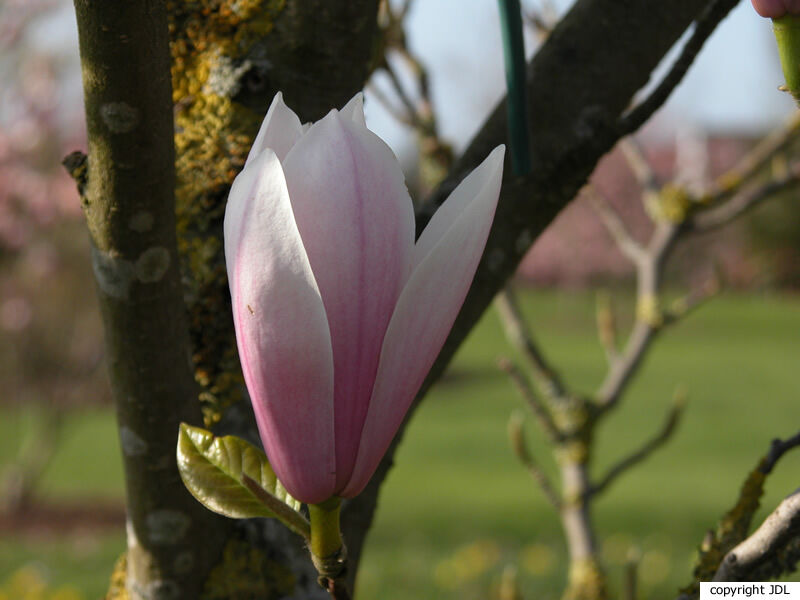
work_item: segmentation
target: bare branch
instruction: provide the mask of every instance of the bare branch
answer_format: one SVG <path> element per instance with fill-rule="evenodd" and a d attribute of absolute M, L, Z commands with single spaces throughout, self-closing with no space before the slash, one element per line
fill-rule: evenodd
<path fill-rule="evenodd" d="M 732 221 L 750 209 L 782 192 L 795 188 L 800 182 L 800 164 L 794 164 L 786 173 L 779 177 L 774 179 L 763 185 L 749 190 L 743 191 L 726 202 L 708 210 L 699 212 L 688 219 L 685 226 L 695 232 L 706 232 L 724 225 Z"/>
<path fill-rule="evenodd" d="M 800 539 L 797 535 L 797 523 L 793 514 L 797 511 L 794 504 L 788 506 L 788 511 L 781 510 L 779 516 L 769 518 L 756 533 L 748 536 L 753 517 L 759 507 L 767 475 L 771 472 L 777 462 L 787 451 L 800 445 L 800 432 L 785 441 L 778 439 L 772 441 L 769 451 L 750 472 L 742 485 L 736 504 L 722 517 L 716 530 L 709 533 L 703 543 L 693 572 L 694 580 L 684 588 L 678 600 L 686 600 L 697 598 L 699 582 L 712 580 L 723 568 L 729 570 L 727 576 L 732 576 L 739 558 L 735 553 L 736 548 L 744 544 L 745 555 L 749 557 L 748 575 L 741 575 L 742 579 L 750 576 L 764 580 L 780 574 L 788 569 L 793 570 L 800 555 Z M 774 549 L 759 557 L 758 545 L 762 543 L 767 543 L 768 547 Z M 784 538 L 788 526 L 794 533 Z M 757 534 L 757 541 L 746 543 Z M 798 497 L 797 490 L 792 496 Z"/>
<path fill-rule="evenodd" d="M 539 349 L 527 324 L 522 316 L 515 296 L 510 285 L 507 285 L 497 296 L 495 301 L 506 336 L 513 346 L 523 354 L 529 365 L 539 388 L 545 396 L 551 399 L 564 398 L 566 391 L 563 383 L 557 372 L 552 368 Z"/>
<path fill-rule="evenodd" d="M 611 467 L 604 477 L 595 485 L 590 488 L 589 495 L 597 495 L 603 491 L 621 475 L 629 469 L 642 461 L 665 443 L 673 435 L 685 407 L 685 394 L 680 391 L 676 393 L 673 405 L 660 429 L 653 438 L 644 443 L 640 448 L 627 456 Z"/>
<path fill-rule="evenodd" d="M 560 511 L 562 503 L 560 496 L 555 490 L 546 474 L 539 466 L 533 458 L 527 446 L 522 427 L 523 417 L 517 412 L 513 412 L 509 420 L 508 427 L 508 433 L 512 448 L 515 454 L 526 468 L 542 490 L 546 498 L 553 507 Z"/>
<path fill-rule="evenodd" d="M 655 173 L 646 158 L 643 150 L 634 136 L 628 136 L 620 141 L 620 147 L 632 172 L 641 186 L 644 190 L 654 192 L 659 189 L 660 183 Z"/>
<path fill-rule="evenodd" d="M 388 98 L 380 88 L 380 87 L 372 83 L 368 83 L 367 87 L 371 93 L 392 117 L 399 122 L 409 127 L 415 127 L 414 123 L 407 113 L 396 107 Z"/>
<path fill-rule="evenodd" d="M 540 39 L 546 38 L 554 28 L 557 22 L 557 9 L 552 0 L 541 0 L 538 7 L 522 13 L 525 23 L 532 27 L 534 31 Z"/>
<path fill-rule="evenodd" d="M 662 327 L 673 324 L 701 306 L 707 301 L 719 293 L 722 288 L 720 277 L 715 274 L 702 286 L 684 297 L 674 301 L 670 310 L 664 312 L 662 320 Z"/>
<path fill-rule="evenodd" d="M 732 168 L 716 179 L 710 192 L 710 201 L 716 203 L 737 192 L 743 184 L 748 182 L 776 156 L 785 150 L 791 143 L 795 141 L 800 130 L 800 113 L 795 112 L 785 124 L 763 139 Z"/>
<path fill-rule="evenodd" d="M 618 124 L 619 131 L 623 135 L 629 134 L 639 129 L 665 101 L 676 86 L 680 83 L 705 43 L 718 25 L 738 3 L 738 0 L 717 0 L 711 3 L 696 22 L 694 32 L 683 48 L 680 55 L 667 74 L 647 98 L 621 118 Z"/>
<path fill-rule="evenodd" d="M 765 475 L 770 473 L 781 457 L 788 451 L 796 447 L 800 446 L 800 431 L 792 437 L 786 440 L 774 439 L 771 443 L 770 449 L 759 468 Z"/>
<path fill-rule="evenodd" d="M 638 580 L 638 567 L 641 560 L 641 552 L 638 548 L 632 547 L 629 551 L 625 566 L 623 594 L 623 600 L 637 600 L 638 596 L 637 588 Z"/>
<path fill-rule="evenodd" d="M 405 19 L 412 7 L 415 0 L 404 0 L 403 4 L 399 9 L 397 13 L 397 19 L 401 21 Z"/>
<path fill-rule="evenodd" d="M 615 405 L 643 359 L 650 344 L 663 325 L 663 315 L 658 307 L 658 294 L 664 263 L 669 252 L 674 245 L 680 231 L 679 227 L 671 223 L 659 222 L 645 250 L 645 258 L 637 263 L 637 318 L 624 350 L 617 360 L 612 363 L 596 397 L 601 414 Z"/>
<path fill-rule="evenodd" d="M 615 314 L 612 304 L 610 294 L 603 292 L 596 295 L 596 320 L 598 333 L 598 337 L 603 347 L 609 364 L 612 364 L 618 360 L 619 356 L 617 345 L 617 330 Z"/>
<path fill-rule="evenodd" d="M 762 581 L 793 571 L 800 556 L 800 492 L 800 488 L 783 500 L 754 533 L 731 550 L 722 561 L 712 581 Z"/>
<path fill-rule="evenodd" d="M 646 259 L 645 249 L 635 240 L 629 232 L 619 216 L 596 188 L 590 184 L 585 188 L 589 193 L 589 197 L 592 207 L 595 209 L 609 233 L 617 245 L 624 255 L 637 265 Z"/>
<path fill-rule="evenodd" d="M 513 363 L 508 358 L 501 358 L 498 362 L 498 367 L 507 373 L 522 397 L 526 401 L 537 420 L 543 431 L 552 442 L 559 442 L 563 440 L 563 434 L 555 424 L 549 411 L 537 396 L 525 377 Z"/>
<path fill-rule="evenodd" d="M 388 60 L 384 60 L 383 65 L 384 70 L 387 74 L 396 94 L 406 109 L 406 121 L 410 122 L 412 126 L 424 131 L 427 127 L 420 117 L 418 111 L 410 97 L 406 92 L 397 74 L 391 64 Z"/>

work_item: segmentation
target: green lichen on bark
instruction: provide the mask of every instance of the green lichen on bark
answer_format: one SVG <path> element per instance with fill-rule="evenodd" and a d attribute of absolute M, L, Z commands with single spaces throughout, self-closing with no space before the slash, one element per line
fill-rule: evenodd
<path fill-rule="evenodd" d="M 695 598 L 699 593 L 699 582 L 712 580 L 726 554 L 748 536 L 753 517 L 760 506 L 760 500 L 763 495 L 766 476 L 763 470 L 764 460 L 750 473 L 743 484 L 736 504 L 722 517 L 716 531 L 710 534 L 702 544 L 693 574 L 695 579 L 690 585 L 682 589 L 681 592 Z"/>
<path fill-rule="evenodd" d="M 561 600 L 608 600 L 609 594 L 606 585 L 606 578 L 597 561 L 588 558 L 583 560 L 571 561 L 568 586 L 563 595 Z"/>
<path fill-rule="evenodd" d="M 119 558 L 115 564 L 111 575 L 109 589 L 105 596 L 104 600 L 129 600 L 129 596 L 125 585 L 127 570 L 127 553 L 123 553 Z"/>
<path fill-rule="evenodd" d="M 221 0 L 187 1 L 176 0 L 168 3 L 171 42 L 173 99 L 175 107 L 176 185 L 176 207 L 178 240 L 185 299 L 189 314 L 193 359 L 206 425 L 210 426 L 219 420 L 224 409 L 241 398 L 243 387 L 233 330 L 222 244 L 222 224 L 227 195 L 234 178 L 243 165 L 264 113 L 245 106 L 236 100 L 243 87 L 262 85 L 264 60 L 258 56 L 259 42 L 272 31 L 273 20 L 283 8 L 285 0 Z"/>
<path fill-rule="evenodd" d="M 232 539 L 226 545 L 221 563 L 210 573 L 200 600 L 249 600 L 253 598 L 274 599 L 286 597 L 294 591 L 296 580 L 294 573 L 281 563 L 270 559 L 264 551 L 238 539 Z"/>

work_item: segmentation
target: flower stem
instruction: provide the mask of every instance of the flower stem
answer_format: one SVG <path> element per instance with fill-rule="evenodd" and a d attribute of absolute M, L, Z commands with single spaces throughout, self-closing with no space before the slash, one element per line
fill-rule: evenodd
<path fill-rule="evenodd" d="M 786 15 L 772 21 L 786 84 L 786 88 L 800 103 L 800 16 L 792 15 Z"/>
<path fill-rule="evenodd" d="M 321 503 L 308 505 L 311 530 L 310 543 L 309 543 L 312 560 L 319 574 L 318 583 L 328 591 L 334 600 L 351 600 L 346 583 L 346 550 L 341 536 L 340 525 L 340 518 L 341 498 L 333 497 Z"/>

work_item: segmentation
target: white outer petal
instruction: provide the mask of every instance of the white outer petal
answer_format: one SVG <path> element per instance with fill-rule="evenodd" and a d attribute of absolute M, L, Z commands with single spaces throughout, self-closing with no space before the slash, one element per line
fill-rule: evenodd
<path fill-rule="evenodd" d="M 277 92 L 264 119 L 246 160 L 245 167 L 266 148 L 271 148 L 281 162 L 303 133 L 303 128 L 297 115 L 283 102 L 282 93 Z"/>
<path fill-rule="evenodd" d="M 363 93 L 359 92 L 339 111 L 341 115 L 351 120 L 355 123 L 365 128 L 366 126 L 363 104 L 364 98 Z"/>
<path fill-rule="evenodd" d="M 329 328 L 321 297 L 296 225 L 281 164 L 272 149 L 264 149 L 237 177 L 231 189 L 224 221 L 225 251 L 240 358 L 262 438 L 271 463 L 280 480 L 294 497 L 305 502 L 319 502 L 333 495 L 335 483 L 333 412 L 333 362 Z"/>

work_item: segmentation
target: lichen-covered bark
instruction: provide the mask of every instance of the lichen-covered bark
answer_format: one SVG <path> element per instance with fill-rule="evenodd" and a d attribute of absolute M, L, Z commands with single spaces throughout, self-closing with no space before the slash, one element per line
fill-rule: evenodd
<path fill-rule="evenodd" d="M 172 121 L 167 24 L 164 2 L 156 0 L 134 0 L 120 4 L 76 0 L 89 145 L 88 173 L 83 190 L 83 203 L 92 242 L 92 260 L 105 327 L 108 365 L 118 419 L 125 475 L 128 516 L 128 544 L 125 585 L 126 595 L 134 600 L 165 600 L 198 597 L 205 574 L 220 554 L 220 519 L 199 506 L 182 485 L 176 466 L 175 439 L 180 421 L 199 422 L 200 415 L 193 378 L 186 351 L 188 343 L 185 314 L 181 296 L 175 233 Z"/>

